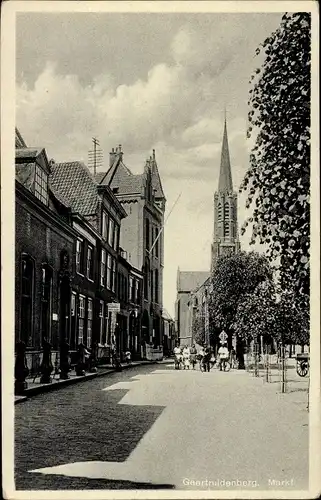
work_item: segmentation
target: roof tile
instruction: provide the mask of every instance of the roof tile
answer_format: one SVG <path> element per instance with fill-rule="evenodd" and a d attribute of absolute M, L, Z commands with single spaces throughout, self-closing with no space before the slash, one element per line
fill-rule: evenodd
<path fill-rule="evenodd" d="M 200 287 L 208 277 L 209 277 L 210 273 L 205 271 L 187 271 L 189 272 L 182 271 L 178 271 L 178 292 L 189 292 L 194 290 Z"/>
<path fill-rule="evenodd" d="M 82 215 L 91 215 L 96 213 L 99 197 L 97 190 L 96 184 L 91 174 L 86 166 L 82 162 L 76 161 L 75 162 L 55 163 L 51 165 L 50 182 L 54 190 L 58 191 L 63 199 L 65 199 L 74 212 L 78 212 Z"/>

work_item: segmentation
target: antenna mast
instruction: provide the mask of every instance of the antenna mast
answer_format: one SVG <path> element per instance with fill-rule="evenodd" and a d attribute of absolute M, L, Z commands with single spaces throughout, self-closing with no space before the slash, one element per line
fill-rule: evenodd
<path fill-rule="evenodd" d="M 103 156 L 103 152 L 100 148 L 100 144 L 97 138 L 93 136 L 92 140 L 93 144 L 93 150 L 88 151 L 88 166 L 89 168 L 93 168 L 94 172 L 94 176 L 96 173 L 98 167 L 102 167 Z"/>

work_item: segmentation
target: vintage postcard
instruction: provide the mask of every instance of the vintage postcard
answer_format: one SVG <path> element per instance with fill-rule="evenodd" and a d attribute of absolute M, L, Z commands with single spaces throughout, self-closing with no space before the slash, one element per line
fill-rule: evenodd
<path fill-rule="evenodd" d="M 3 497 L 9 500 L 40 499 L 177 498 L 317 498 L 320 493 L 320 375 L 319 126 L 319 19 L 316 1 L 198 1 L 99 1 L 9 1 L 2 4 L 1 28 L 2 330 L 2 459 Z"/>

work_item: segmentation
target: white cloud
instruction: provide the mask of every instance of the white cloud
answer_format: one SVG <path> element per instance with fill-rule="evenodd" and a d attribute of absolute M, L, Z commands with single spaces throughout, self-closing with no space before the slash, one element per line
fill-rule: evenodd
<path fill-rule="evenodd" d="M 105 157 L 105 168 L 108 167 L 110 148 L 123 144 L 125 163 L 135 172 L 142 171 L 147 156 L 155 148 L 169 211 L 179 192 L 183 195 L 167 223 L 165 235 L 164 305 L 172 315 L 176 291 L 176 272 L 178 265 L 183 269 L 207 270 L 209 266 L 213 224 L 213 193 L 217 189 L 224 115 L 224 104 L 227 104 L 228 129 L 233 181 L 237 190 L 247 168 L 248 154 L 245 138 L 246 122 L 247 81 L 251 70 L 247 61 L 249 40 L 244 37 L 244 24 L 218 16 L 219 20 L 215 27 L 204 18 L 202 24 L 184 26 L 174 35 L 171 47 L 172 63 L 155 62 L 146 75 L 130 84 L 115 83 L 112 72 L 93 76 L 92 81 L 86 85 L 77 75 L 60 75 L 55 64 L 49 61 L 37 78 L 32 88 L 22 84 L 16 88 L 16 123 L 27 143 L 46 147 L 49 156 L 61 161 L 78 159 L 86 161 L 93 134 L 99 138 Z M 245 216 L 244 199 L 239 207 L 240 226 Z"/>

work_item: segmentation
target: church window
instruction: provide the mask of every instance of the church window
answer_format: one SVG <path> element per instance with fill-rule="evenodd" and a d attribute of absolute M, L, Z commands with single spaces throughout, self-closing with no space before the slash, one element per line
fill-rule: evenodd
<path fill-rule="evenodd" d="M 224 225 L 225 232 L 224 230 L 225 236 L 229 236 L 230 234 L 229 226 L 229 222 L 227 220 Z"/>
<path fill-rule="evenodd" d="M 218 205 L 218 221 L 221 221 L 222 219 L 222 206 L 220 202 Z"/>
<path fill-rule="evenodd" d="M 229 204 L 227 201 L 224 206 L 225 216 L 225 218 L 228 218 L 230 214 L 229 211 Z"/>

